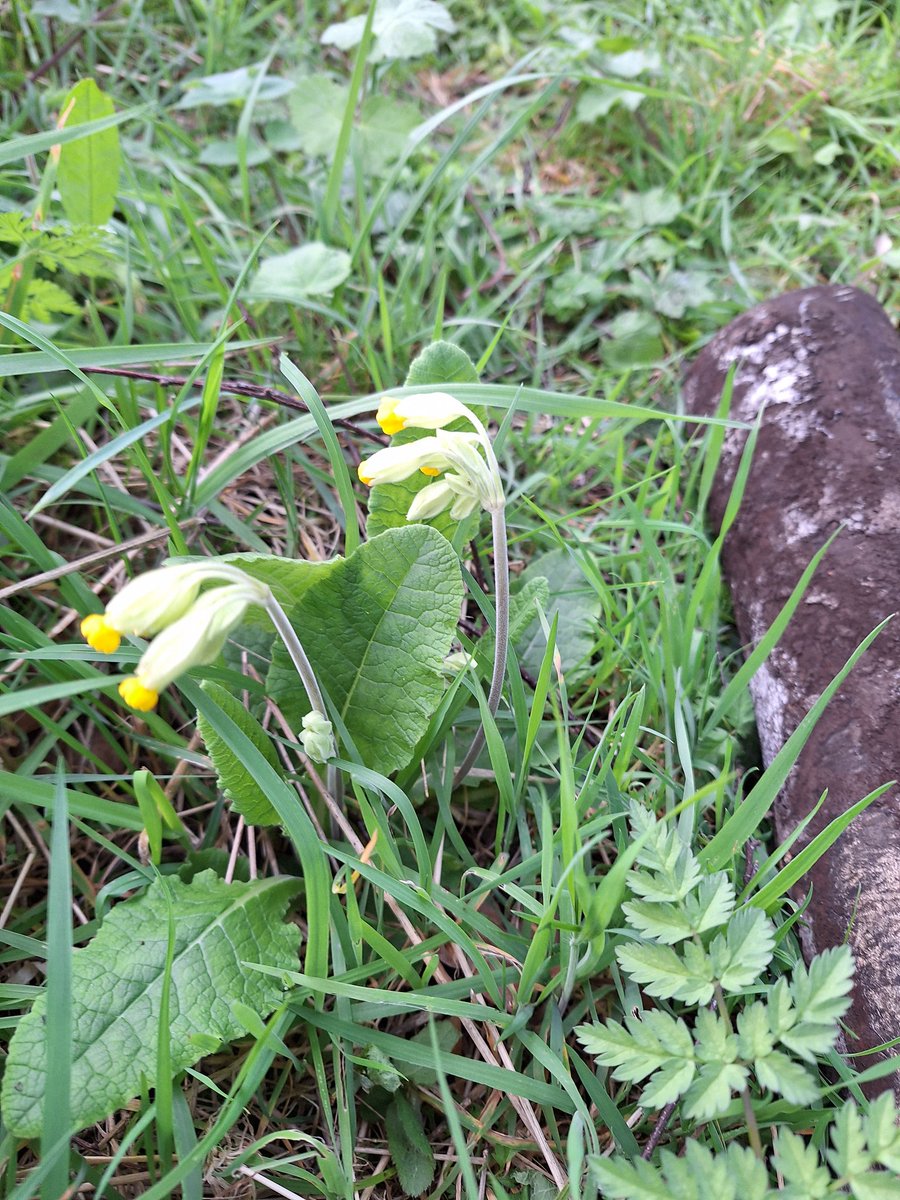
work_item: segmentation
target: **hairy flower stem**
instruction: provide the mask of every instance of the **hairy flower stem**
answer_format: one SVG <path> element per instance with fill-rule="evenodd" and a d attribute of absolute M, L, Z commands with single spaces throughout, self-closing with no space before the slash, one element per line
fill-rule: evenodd
<path fill-rule="evenodd" d="M 492 716 L 497 712 L 504 682 L 508 651 L 509 629 L 509 568 L 505 509 L 502 507 L 492 512 L 492 526 L 494 557 L 495 597 L 495 644 L 492 676 L 488 699 L 488 709 Z M 483 725 L 478 731 L 455 775 L 454 786 L 459 785 L 475 761 L 485 742 L 485 733 Z"/>
<path fill-rule="evenodd" d="M 266 603 L 266 610 L 285 646 L 291 659 L 299 674 L 312 708 L 327 717 L 325 703 L 311 664 L 301 643 L 294 629 L 281 606 L 274 596 L 270 593 Z"/>

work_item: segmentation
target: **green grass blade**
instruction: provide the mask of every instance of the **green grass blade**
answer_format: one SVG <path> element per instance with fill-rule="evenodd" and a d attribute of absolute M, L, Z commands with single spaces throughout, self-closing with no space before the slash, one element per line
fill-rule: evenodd
<path fill-rule="evenodd" d="M 41 1139 L 42 1158 L 52 1159 L 53 1165 L 41 1186 L 41 1200 L 56 1200 L 67 1191 L 69 1180 L 69 1150 L 67 1141 L 59 1149 L 59 1143 L 71 1130 L 70 1092 L 71 1088 L 72 1011 L 71 957 L 72 953 L 72 885 L 66 793 L 63 783 L 63 770 L 61 762 L 57 769 L 51 836 L 50 874 L 47 913 L 47 987 L 46 1040 L 47 1068 Z"/>
<path fill-rule="evenodd" d="M 804 746 L 829 702 L 846 677 L 878 635 L 893 618 L 889 617 L 881 623 L 864 639 L 803 719 L 778 753 L 760 780 L 715 836 L 698 855 L 699 861 L 710 871 L 721 870 L 736 852 L 755 831 L 771 807 Z"/>

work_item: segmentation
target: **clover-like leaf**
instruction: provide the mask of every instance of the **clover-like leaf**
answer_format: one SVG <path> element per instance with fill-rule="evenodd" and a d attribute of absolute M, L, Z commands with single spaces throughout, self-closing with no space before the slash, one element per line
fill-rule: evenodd
<path fill-rule="evenodd" d="M 249 285 L 248 296 L 252 299 L 267 299 L 302 304 L 308 297 L 331 293 L 347 279 L 351 270 L 351 257 L 346 251 L 317 242 L 311 242 L 287 252 L 263 260 Z"/>
<path fill-rule="evenodd" d="M 171 1064 L 174 1073 L 194 1063 L 210 1050 L 247 1032 L 234 1010 L 242 1005 L 264 1017 L 278 1005 L 283 991 L 277 978 L 241 966 L 245 960 L 285 970 L 296 963 L 299 930 L 281 920 L 298 881 L 275 878 L 227 885 L 210 870 L 199 874 L 188 884 L 173 876 L 155 881 L 143 895 L 115 906 L 91 943 L 72 954 L 72 1008 L 73 1030 L 71 1094 L 72 1121 L 80 1128 L 98 1121 L 156 1082 L 158 1026 L 168 943 L 169 903 L 174 916 L 174 950 L 169 1015 Z M 41 1131 L 44 1096 L 47 1084 L 44 994 L 17 1026 L 11 1042 L 3 1081 L 2 1106 L 5 1125 L 19 1137 L 37 1137 Z"/>

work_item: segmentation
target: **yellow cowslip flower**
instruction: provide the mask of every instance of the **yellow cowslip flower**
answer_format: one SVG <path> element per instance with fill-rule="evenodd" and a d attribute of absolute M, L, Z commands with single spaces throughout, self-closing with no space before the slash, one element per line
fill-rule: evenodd
<path fill-rule="evenodd" d="M 253 604 L 266 605 L 269 593 L 265 586 L 240 573 L 244 581 L 215 588 L 201 595 L 183 616 L 169 625 L 154 638 L 139 661 L 135 674 L 119 684 L 119 693 L 127 704 L 142 711 L 148 711 L 155 707 L 160 692 L 180 675 L 192 667 L 211 664 L 218 657 L 228 636 L 242 619 L 248 607 Z"/>
<path fill-rule="evenodd" d="M 358 475 L 361 481 L 368 486 L 401 481 L 421 470 L 429 474 L 433 472 L 439 473 L 451 464 L 436 437 L 425 437 L 402 445 L 388 447 L 379 451 L 359 464 Z M 466 437 L 473 435 L 456 435 Z"/>
<path fill-rule="evenodd" d="M 111 626 L 103 614 L 93 613 L 84 618 L 80 624 L 80 630 L 84 638 L 93 649 L 101 653 L 112 654 L 118 649 L 121 642 L 121 633 Z"/>
<path fill-rule="evenodd" d="M 111 600 L 103 614 L 90 614 L 81 621 L 81 633 L 92 648 L 102 653 L 113 653 L 118 649 L 123 635 L 152 636 L 182 616 L 196 600 L 202 584 L 208 581 L 239 582 L 248 578 L 241 570 L 218 562 L 194 562 L 156 569 L 135 577 Z"/>
<path fill-rule="evenodd" d="M 417 393 L 410 396 L 383 398 L 376 413 L 376 420 L 385 434 L 393 435 L 408 427 L 435 430 L 443 428 L 459 418 L 473 419 L 470 410 L 449 394 L 441 392 Z"/>

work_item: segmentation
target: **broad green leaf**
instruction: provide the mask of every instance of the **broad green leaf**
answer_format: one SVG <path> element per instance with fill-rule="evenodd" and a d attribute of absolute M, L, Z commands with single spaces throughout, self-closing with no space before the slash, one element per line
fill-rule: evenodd
<path fill-rule="evenodd" d="M 335 560 L 332 569 L 305 592 L 289 614 L 317 674 L 367 767 L 386 775 L 406 765 L 445 691 L 441 667 L 455 633 L 463 591 L 458 558 L 445 538 L 427 526 L 413 525 L 383 533 L 361 546 L 350 558 Z M 268 681 L 270 694 L 289 720 L 297 724 L 308 709 L 285 649 L 277 644 Z"/>
<path fill-rule="evenodd" d="M 437 32 L 454 32 L 455 24 L 446 7 L 435 0 L 378 0 L 372 26 L 374 37 L 373 47 L 369 57 L 371 61 L 412 58 L 433 53 L 437 47 Z M 358 45 L 362 38 L 366 21 L 365 15 L 358 15 L 345 21 L 329 25 L 321 36 L 321 43 L 348 50 Z"/>
<path fill-rule="evenodd" d="M 424 1131 L 421 1117 L 402 1093 L 396 1095 L 385 1114 L 385 1124 L 389 1149 L 404 1196 L 420 1196 L 429 1186 L 434 1176 L 436 1164 L 433 1151 Z"/>
<path fill-rule="evenodd" d="M 296 964 L 299 930 L 281 919 L 298 882 L 276 878 L 228 885 L 207 870 L 187 884 L 174 877 L 154 882 L 142 896 L 115 906 L 91 944 L 72 953 L 72 1005 L 74 1040 L 72 1055 L 71 1117 L 80 1129 L 101 1119 L 155 1083 L 157 1031 L 167 945 L 167 907 L 164 887 L 169 889 L 175 912 L 175 950 L 171 984 L 171 1063 L 174 1073 L 199 1060 L 212 1044 L 222 1044 L 246 1032 L 231 1009 L 238 1000 L 264 1017 L 278 1005 L 283 992 L 277 979 L 242 968 L 244 959 L 285 969 Z M 39 1135 L 46 1080 L 45 998 L 42 994 L 18 1026 L 11 1043 L 1 1092 L 5 1125 L 20 1138 Z"/>
<path fill-rule="evenodd" d="M 591 87 L 580 95 L 576 108 L 576 120 L 582 123 L 591 123 L 606 115 L 619 103 L 631 113 L 638 108 L 645 98 L 645 92 L 617 87 L 602 83 Z"/>
<path fill-rule="evenodd" d="M 177 109 L 189 109 L 205 105 L 218 106 L 243 103 L 254 89 L 255 78 L 261 68 L 261 64 L 255 64 L 189 81 L 185 85 L 185 92 L 176 105 Z M 290 81 L 276 76 L 267 75 L 260 85 L 257 97 L 257 101 L 269 101 L 277 99 L 289 93 L 293 86 Z"/>
<path fill-rule="evenodd" d="M 603 361 L 612 369 L 619 370 L 650 366 L 659 361 L 664 355 L 664 347 L 661 338 L 661 329 L 657 318 L 647 311 L 625 310 L 608 323 L 607 330 L 612 340 L 602 342 Z"/>
<path fill-rule="evenodd" d="M 478 383 L 477 372 L 469 356 L 460 348 L 451 343 L 440 340 L 426 347 L 412 362 L 404 384 L 405 388 L 444 385 L 451 391 L 455 383 Z M 406 524 L 406 514 L 416 494 L 431 482 L 429 478 L 418 473 L 409 479 L 398 483 L 378 485 L 371 490 L 368 509 L 367 533 L 370 538 L 391 528 L 403 528 Z M 451 540 L 460 524 L 444 513 L 428 523 Z M 425 435 L 426 431 L 409 429 L 402 431 L 393 438 L 392 445 L 402 445 Z M 477 526 L 478 516 L 474 514 L 461 524 L 473 532 Z M 471 429 L 466 421 L 452 423 L 451 429 Z"/>
<path fill-rule="evenodd" d="M 223 561 L 240 568 L 253 577 L 268 586 L 279 603 L 287 611 L 297 604 L 311 586 L 328 576 L 342 559 L 336 558 L 328 560 L 314 561 L 301 559 L 295 560 L 273 555 L 240 553 L 223 556 Z M 272 625 L 261 609 L 250 608 L 245 619 L 245 624 L 263 624 L 270 629 Z"/>
<path fill-rule="evenodd" d="M 202 713 L 198 713 L 198 728 L 216 773 L 220 788 L 231 801 L 233 808 L 251 825 L 268 826 L 280 824 L 280 817 L 268 799 L 263 789 L 241 759 L 213 729 Z M 231 692 L 216 683 L 207 681 L 201 685 L 210 697 L 241 729 L 274 768 L 279 770 L 279 762 L 271 741 L 260 724 Z"/>
<path fill-rule="evenodd" d="M 409 134 L 420 123 L 421 115 L 415 105 L 388 96 L 374 95 L 364 100 L 355 116 L 350 142 L 350 155 L 366 174 L 381 174 L 406 151 Z M 300 148 L 309 156 L 330 158 L 334 153 L 350 94 L 347 86 L 339 84 L 328 76 L 320 74 L 298 79 L 290 98 L 289 105 Z"/>
<path fill-rule="evenodd" d="M 242 162 L 239 145 L 237 139 L 215 139 L 206 143 L 198 156 L 197 161 L 206 165 L 236 167 Z M 249 166 L 258 166 L 270 160 L 272 155 L 268 147 L 252 138 L 248 145 L 245 163 Z"/>
<path fill-rule="evenodd" d="M 569 673 L 589 656 L 595 643 L 602 603 L 586 578 L 577 559 L 563 549 L 554 549 L 533 559 L 520 577 L 523 589 L 535 578 L 543 576 L 549 581 L 550 595 L 545 615 L 549 623 L 558 612 L 557 647 L 564 671 Z M 521 666 L 534 674 L 539 670 L 546 644 L 546 640 L 539 620 L 535 619 L 522 633 L 517 650 Z"/>
<path fill-rule="evenodd" d="M 317 242 L 310 243 L 262 261 L 249 286 L 248 295 L 251 299 L 266 299 L 300 303 L 311 296 L 331 293 L 349 277 L 352 260 L 346 251 Z"/>
<path fill-rule="evenodd" d="M 661 187 L 655 187 L 641 193 L 626 192 L 619 201 L 628 226 L 637 229 L 647 226 L 665 226 L 677 218 L 683 208 L 680 198 Z"/>
<path fill-rule="evenodd" d="M 404 385 L 405 388 L 433 385 L 446 385 L 472 383 L 478 383 L 478 374 L 470 357 L 459 346 L 444 340 L 439 340 L 422 349 L 410 365 Z"/>
<path fill-rule="evenodd" d="M 57 180 L 62 204 L 69 221 L 76 225 L 97 226 L 104 225 L 112 215 L 115 205 L 121 166 L 121 153 L 117 128 L 108 128 L 79 140 L 65 143 L 60 150 Z M 113 101 L 99 89 L 92 79 L 85 79 L 74 86 L 63 103 L 63 112 L 71 106 L 64 128 L 71 128 L 112 116 L 114 112 Z"/>

